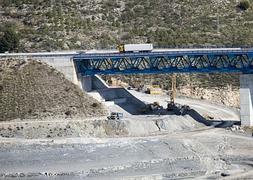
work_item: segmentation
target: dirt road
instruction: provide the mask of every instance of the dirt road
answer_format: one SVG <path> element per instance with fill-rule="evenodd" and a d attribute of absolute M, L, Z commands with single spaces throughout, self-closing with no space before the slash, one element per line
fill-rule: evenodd
<path fill-rule="evenodd" d="M 175 102 L 184 105 L 184 104 L 188 105 L 192 108 L 199 112 L 200 114 L 204 116 L 206 115 L 211 116 L 216 120 L 227 120 L 240 121 L 239 112 L 237 109 L 224 106 L 224 105 L 212 103 L 209 101 L 200 100 L 187 98 L 181 97 L 177 97 Z M 159 102 L 165 109 L 167 106 L 168 101 L 170 100 L 168 95 L 152 95 L 139 92 L 138 92 L 134 90 L 130 90 L 129 92 L 138 98 L 145 102 L 151 103 L 155 102 Z"/>

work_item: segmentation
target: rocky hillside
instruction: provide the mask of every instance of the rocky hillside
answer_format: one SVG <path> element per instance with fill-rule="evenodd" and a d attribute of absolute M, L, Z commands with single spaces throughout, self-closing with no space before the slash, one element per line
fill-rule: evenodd
<path fill-rule="evenodd" d="M 177 96 L 184 96 L 192 98 L 208 100 L 219 104 L 223 104 L 228 106 L 239 107 L 239 74 L 177 74 Z M 111 81 L 111 77 L 113 77 L 127 83 L 130 86 L 141 90 L 145 90 L 145 86 L 154 84 L 159 85 L 162 89 L 170 91 L 171 89 L 171 75 L 163 74 L 159 74 L 155 75 L 124 75 L 102 76 L 109 84 Z"/>
<path fill-rule="evenodd" d="M 102 116 L 106 114 L 106 112 L 100 103 L 81 91 L 81 89 L 69 81 L 65 79 L 64 75 L 47 65 L 37 61 L 10 60 L 0 61 L 0 121 L 3 121 L 15 119 L 31 119 L 54 118 L 54 119 L 61 118 L 81 118 L 98 116 Z"/>
<path fill-rule="evenodd" d="M 188 1 L 175 0 L 171 1 L 163 0 L 97 0 L 95 1 L 85 0 L 0 0 L 0 24 L 11 23 L 15 24 L 16 28 L 21 38 L 20 51 L 50 50 L 103 48 L 114 47 L 119 43 L 134 43 L 150 41 L 157 46 L 212 46 L 249 46 L 253 44 L 253 11 L 251 7 L 245 11 L 238 7 L 240 0 L 194 0 Z"/>
<path fill-rule="evenodd" d="M 241 47 L 253 45 L 253 10 L 251 1 L 247 0 L 183 0 L 175 0 L 171 1 L 163 0 L 97 0 L 95 1 L 85 0 L 0 0 L 0 26 L 9 23 L 13 23 L 20 38 L 19 52 L 49 51 L 58 50 L 102 48 L 114 48 L 120 43 L 132 43 L 151 42 L 158 47 L 200 47 L 207 46 L 211 47 L 222 46 L 239 46 Z M 206 88 L 212 91 L 212 88 L 225 88 L 230 87 L 238 93 L 239 79 L 239 75 L 197 75 L 178 76 L 179 87 L 189 86 L 190 90 L 198 88 Z M 146 76 L 138 76 L 132 77 L 132 83 L 137 83 L 144 80 L 150 83 L 157 80 L 166 89 L 170 89 L 170 78 L 165 75 L 160 75 L 149 78 Z M 246 1 L 250 4 L 248 8 L 242 8 L 239 4 Z M 194 91 L 192 95 L 197 93 L 204 97 L 203 93 Z M 183 93 L 190 91 L 183 89 Z"/>

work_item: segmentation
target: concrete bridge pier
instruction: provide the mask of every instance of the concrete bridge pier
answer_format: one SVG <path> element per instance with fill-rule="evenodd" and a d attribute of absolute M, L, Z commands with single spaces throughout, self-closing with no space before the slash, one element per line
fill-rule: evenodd
<path fill-rule="evenodd" d="M 88 92 L 92 91 L 92 76 L 80 76 L 79 79 L 81 84 L 81 88 L 85 91 Z"/>
<path fill-rule="evenodd" d="M 240 111 L 241 125 L 244 126 L 253 126 L 253 108 L 252 104 L 253 100 L 253 74 L 244 74 L 240 75 L 240 106 L 241 110 Z"/>
<path fill-rule="evenodd" d="M 79 80 L 80 86 L 84 91 L 89 92 L 93 90 L 106 89 L 110 87 L 106 84 L 106 83 L 101 77 L 97 75 L 91 76 L 83 76 L 79 75 Z"/>

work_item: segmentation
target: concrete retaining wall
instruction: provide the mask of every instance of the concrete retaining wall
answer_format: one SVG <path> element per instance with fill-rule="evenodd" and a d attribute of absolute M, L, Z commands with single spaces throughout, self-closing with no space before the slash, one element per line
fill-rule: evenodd
<path fill-rule="evenodd" d="M 75 84 L 78 84 L 78 80 L 76 72 L 73 61 L 71 58 L 67 57 L 39 57 L 35 59 L 38 60 L 39 60 L 48 64 L 64 74 L 66 78 Z"/>
<path fill-rule="evenodd" d="M 93 76 L 79 76 L 79 78 L 78 78 L 81 85 L 80 85 L 83 90 L 87 92 L 90 92 L 94 90 L 106 89 L 110 87 L 105 83 L 103 79 L 97 75 Z"/>
<path fill-rule="evenodd" d="M 145 107 L 145 104 L 140 100 L 134 96 L 124 88 L 109 88 L 105 89 L 97 90 L 102 97 L 107 101 L 114 101 L 115 105 L 116 104 L 131 114 L 136 115 L 140 113 L 140 109 Z"/>
<path fill-rule="evenodd" d="M 110 87 L 106 84 L 106 83 L 100 76 L 96 75 L 92 77 L 92 88 L 95 90 L 102 89 L 106 89 Z"/>

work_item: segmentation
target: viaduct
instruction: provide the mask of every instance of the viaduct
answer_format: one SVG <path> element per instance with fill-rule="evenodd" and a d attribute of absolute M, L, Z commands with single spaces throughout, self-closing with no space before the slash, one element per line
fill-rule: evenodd
<path fill-rule="evenodd" d="M 240 73 L 240 116 L 242 126 L 253 126 L 253 108 L 252 104 L 253 100 L 253 49 L 229 48 L 211 48 L 206 49 L 157 49 L 151 52 L 120 53 L 115 50 L 108 51 L 64 52 L 25 53 L 8 53 L 0 54 L 0 61 L 8 58 L 31 59 L 37 59 L 47 63 L 54 67 L 65 75 L 67 79 L 78 85 L 86 91 L 91 91 L 94 82 L 99 74 L 140 74 L 179 73 L 233 73 L 235 72 Z"/>

